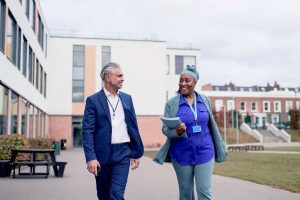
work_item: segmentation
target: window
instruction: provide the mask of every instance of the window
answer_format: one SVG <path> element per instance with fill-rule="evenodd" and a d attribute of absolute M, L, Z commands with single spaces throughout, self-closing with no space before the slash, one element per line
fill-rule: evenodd
<path fill-rule="evenodd" d="M 292 108 L 293 110 L 293 102 L 291 101 L 286 101 L 286 110 L 287 114 Z"/>
<path fill-rule="evenodd" d="M 4 1 L 5 0 L 0 0 L 0 49 L 3 53 L 4 49 L 5 33 L 5 26 L 6 18 L 5 20 L 6 14 L 6 5 Z"/>
<path fill-rule="evenodd" d="M 252 102 L 251 106 L 252 110 L 253 111 L 257 111 L 257 103 L 256 102 Z"/>
<path fill-rule="evenodd" d="M 7 124 L 8 106 L 8 89 L 2 85 L 0 83 L 0 135 L 2 135 L 6 134 L 7 130 Z"/>
<path fill-rule="evenodd" d="M 166 74 L 169 75 L 170 73 L 170 56 L 168 55 L 166 55 L 166 68 L 167 66 Z"/>
<path fill-rule="evenodd" d="M 34 60 L 33 56 L 34 58 L 33 53 L 31 48 L 29 45 L 29 55 L 28 62 L 29 60 L 28 65 L 28 79 L 32 84 L 33 82 L 33 60 Z"/>
<path fill-rule="evenodd" d="M 187 65 L 196 65 L 196 57 L 194 56 L 175 56 L 175 74 L 180 74 Z"/>
<path fill-rule="evenodd" d="M 25 4 L 25 14 L 27 17 L 29 21 L 30 6 L 30 0 L 25 0 L 26 4 L 25 2 L 26 6 Z"/>
<path fill-rule="evenodd" d="M 26 78 L 27 72 L 27 56 L 28 48 L 27 41 L 24 35 L 23 37 L 23 64 L 22 62 L 23 66 L 23 74 Z"/>
<path fill-rule="evenodd" d="M 42 95 L 43 91 L 43 69 L 41 65 L 39 65 L 40 71 L 39 69 L 40 74 L 39 72 L 40 76 L 39 74 L 40 83 L 39 86 L 40 84 L 39 90 Z"/>
<path fill-rule="evenodd" d="M 26 134 L 27 132 L 27 101 L 21 98 L 20 99 L 20 103 L 21 119 L 21 134 Z"/>
<path fill-rule="evenodd" d="M 16 65 L 17 63 L 17 67 L 20 71 L 21 65 L 21 51 L 22 37 L 21 30 L 22 29 L 18 28 L 18 32 L 17 43 L 17 61 Z"/>
<path fill-rule="evenodd" d="M 246 111 L 246 102 L 242 102 L 241 101 L 240 106 L 241 111 Z"/>
<path fill-rule="evenodd" d="M 234 100 L 228 100 L 227 103 L 227 111 L 234 110 L 235 109 L 235 105 Z"/>
<path fill-rule="evenodd" d="M 107 63 L 111 62 L 111 47 L 109 46 L 102 46 L 102 67 L 104 67 Z"/>
<path fill-rule="evenodd" d="M 35 74 L 35 84 L 37 91 L 39 88 L 39 61 L 40 60 L 36 59 Z"/>
<path fill-rule="evenodd" d="M 268 101 L 263 101 L 263 111 L 266 112 L 270 112 L 270 102 Z"/>
<path fill-rule="evenodd" d="M 296 101 L 296 109 L 300 109 L 300 101 Z"/>
<path fill-rule="evenodd" d="M 47 86 L 46 88 L 47 82 L 47 75 L 48 74 L 44 73 L 44 81 L 43 79 L 44 83 L 44 96 L 46 99 L 46 90 Z"/>
<path fill-rule="evenodd" d="M 73 48 L 73 85 L 72 98 L 73 102 L 83 102 L 84 100 L 84 68 L 85 56 L 84 46 L 82 45 L 74 45 Z M 103 52 L 102 50 L 102 54 L 103 56 Z"/>
<path fill-rule="evenodd" d="M 30 0 L 29 13 L 29 20 L 32 28 L 35 33 L 35 5 L 36 7 L 34 0 Z"/>
<path fill-rule="evenodd" d="M 11 134 L 15 134 L 17 133 L 18 117 L 18 107 L 19 103 L 18 102 L 19 98 L 18 95 L 13 92 L 12 91 L 11 100 Z"/>
<path fill-rule="evenodd" d="M 274 104 L 274 112 L 281 112 L 281 102 L 279 101 L 275 101 Z"/>
<path fill-rule="evenodd" d="M 15 64 L 16 64 L 16 53 L 17 35 L 17 25 L 15 20 L 11 13 L 9 12 L 8 18 L 8 22 L 7 39 L 7 53 L 6 53 L 8 58 Z"/>
<path fill-rule="evenodd" d="M 34 115 L 34 109 L 33 105 L 30 104 L 26 107 L 28 107 L 29 117 L 29 133 L 26 134 L 30 137 L 34 137 L 33 129 Z"/>
<path fill-rule="evenodd" d="M 43 50 L 44 47 L 44 26 L 42 21 L 40 15 L 38 15 L 38 40 L 40 45 Z"/>
<path fill-rule="evenodd" d="M 47 59 L 47 34 L 45 34 L 45 56 Z"/>
<path fill-rule="evenodd" d="M 216 100 L 215 103 L 215 109 L 217 112 L 222 110 L 223 102 L 223 100 Z"/>

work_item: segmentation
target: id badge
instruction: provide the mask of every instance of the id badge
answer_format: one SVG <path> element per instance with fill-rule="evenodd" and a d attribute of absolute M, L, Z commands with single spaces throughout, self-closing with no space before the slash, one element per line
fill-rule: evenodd
<path fill-rule="evenodd" d="M 197 133 L 201 132 L 201 126 L 199 125 L 195 125 L 192 127 L 193 133 Z"/>

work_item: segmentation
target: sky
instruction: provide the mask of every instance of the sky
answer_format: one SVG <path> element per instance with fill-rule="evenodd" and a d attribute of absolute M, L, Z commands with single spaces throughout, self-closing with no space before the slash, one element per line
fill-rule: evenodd
<path fill-rule="evenodd" d="M 40 0 L 47 26 L 53 33 L 62 31 L 79 30 L 92 34 L 115 35 L 127 35 L 139 37 L 145 37 L 165 41 L 172 47 L 181 47 L 188 46 L 201 49 L 200 72 L 200 84 L 210 83 L 214 85 L 223 85 L 231 81 L 237 85 L 244 86 L 260 85 L 264 87 L 267 83 L 274 84 L 275 80 L 283 87 L 300 87 L 300 0 L 108 0 Z"/>

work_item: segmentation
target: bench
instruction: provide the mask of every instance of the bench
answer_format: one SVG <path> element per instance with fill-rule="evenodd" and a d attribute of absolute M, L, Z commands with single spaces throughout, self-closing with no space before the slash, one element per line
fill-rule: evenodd
<path fill-rule="evenodd" d="M 41 176 L 45 176 L 45 178 L 49 178 L 48 177 L 50 170 L 50 166 L 52 163 L 48 161 L 14 161 L 16 162 L 12 162 L 13 176 L 14 179 L 15 177 L 15 173 L 17 167 L 18 169 L 18 175 L 27 175 L 32 176 L 36 175 Z M 46 168 L 46 172 L 36 172 L 36 167 L 38 166 L 45 166 Z M 21 170 L 23 166 L 27 166 L 30 168 L 29 172 L 21 172 Z"/>
<path fill-rule="evenodd" d="M 253 151 L 262 151 L 264 150 L 264 146 L 262 145 L 235 145 L 233 146 L 228 146 L 228 151 L 235 152 Z"/>
<path fill-rule="evenodd" d="M 54 174 L 57 177 L 63 177 L 65 167 L 67 163 L 68 162 L 60 162 L 56 161 L 55 152 L 53 149 L 13 149 L 12 152 L 12 156 L 10 162 L 11 167 L 12 165 L 13 173 L 13 178 L 17 177 L 16 176 L 16 168 L 18 168 L 18 175 L 22 177 L 38 177 L 42 176 L 46 178 L 48 178 L 50 171 L 50 166 L 54 167 L 53 168 Z M 19 153 L 26 153 L 30 155 L 30 160 L 18 160 L 17 158 Z M 36 167 L 40 167 L 38 166 L 46 167 L 46 168 L 45 172 L 37 172 Z M 36 157 L 37 154 L 42 154 L 45 159 L 43 160 L 37 160 Z M 22 172 L 22 169 L 24 169 L 24 167 L 29 167 L 29 172 Z M 50 159 L 48 159 L 49 157 L 50 155 Z"/>

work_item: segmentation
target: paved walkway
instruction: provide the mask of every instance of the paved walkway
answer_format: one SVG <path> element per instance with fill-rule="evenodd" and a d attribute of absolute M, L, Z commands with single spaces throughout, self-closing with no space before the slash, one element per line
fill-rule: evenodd
<path fill-rule="evenodd" d="M 62 155 L 58 156 L 58 160 L 68 161 L 66 169 L 64 178 L 57 178 L 53 176 L 53 171 L 51 170 L 51 176 L 47 179 L 22 179 L 0 178 L 0 200 L 16 200 L 20 199 L 37 200 L 97 200 L 94 177 L 87 172 L 85 166 L 83 153 L 81 149 L 76 149 L 71 151 L 62 151 Z M 177 183 L 174 171 L 171 165 L 167 164 L 161 166 L 152 162 L 148 157 L 142 157 L 140 168 L 130 173 L 125 199 L 130 200 L 174 200 L 178 199 Z M 292 200 L 300 200 L 300 194 L 296 194 L 262 185 L 236 179 L 219 176 L 213 176 L 213 192 L 214 200 Z"/>

